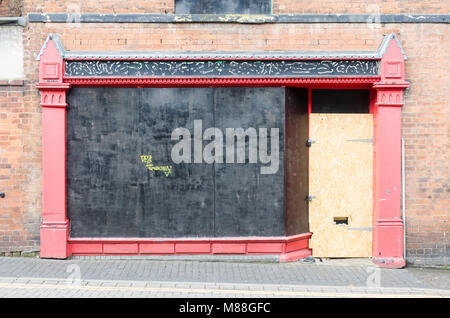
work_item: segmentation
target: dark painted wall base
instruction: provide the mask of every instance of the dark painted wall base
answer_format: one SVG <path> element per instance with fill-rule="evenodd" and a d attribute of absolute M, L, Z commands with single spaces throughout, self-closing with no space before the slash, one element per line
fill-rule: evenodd
<path fill-rule="evenodd" d="M 76 16 L 76 23 L 184 23 L 290 23 L 379 23 L 450 23 L 450 14 L 382 14 L 377 16 L 366 14 L 303 14 L 281 15 L 245 15 L 235 14 L 231 15 L 219 14 L 116 14 L 96 14 L 92 13 L 71 15 L 66 13 L 28 13 L 28 21 L 31 23 L 68 23 L 73 22 Z"/>

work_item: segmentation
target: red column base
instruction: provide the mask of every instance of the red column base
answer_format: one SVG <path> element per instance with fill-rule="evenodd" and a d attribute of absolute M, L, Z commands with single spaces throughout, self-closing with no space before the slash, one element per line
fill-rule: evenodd
<path fill-rule="evenodd" d="M 40 228 L 40 258 L 46 258 L 65 259 L 69 256 L 68 251 L 68 246 L 67 242 L 69 235 L 69 222 L 67 221 L 63 223 L 43 223 Z"/>
<path fill-rule="evenodd" d="M 387 268 L 403 268 L 406 264 L 403 254 L 403 224 L 401 219 L 380 219 L 376 221 L 375 229 L 376 229 L 374 240 L 374 251 L 372 260 L 377 266 Z"/>
<path fill-rule="evenodd" d="M 401 258 L 373 258 L 373 263 L 382 268 L 401 268 L 405 267 L 406 263 L 403 257 L 399 257 Z"/>

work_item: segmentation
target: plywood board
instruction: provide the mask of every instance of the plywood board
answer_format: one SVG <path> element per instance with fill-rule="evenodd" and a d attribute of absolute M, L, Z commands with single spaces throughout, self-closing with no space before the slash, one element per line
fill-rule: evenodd
<path fill-rule="evenodd" d="M 372 194 L 373 136 L 373 116 L 369 114 L 310 114 L 310 136 L 315 142 L 310 149 L 309 186 L 309 194 L 316 196 L 309 204 L 309 216 L 310 230 L 313 234 L 310 244 L 314 257 L 370 257 L 372 248 Z M 336 225 L 333 218 L 344 218 L 348 218 L 348 225 Z"/>

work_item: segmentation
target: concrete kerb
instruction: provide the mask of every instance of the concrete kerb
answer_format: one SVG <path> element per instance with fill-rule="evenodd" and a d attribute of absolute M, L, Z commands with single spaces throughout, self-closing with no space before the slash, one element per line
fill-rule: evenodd
<path fill-rule="evenodd" d="M 5 288 L 12 288 L 31 289 L 35 288 L 68 289 L 85 291 L 112 292 L 152 292 L 190 294 L 207 293 L 211 293 L 214 297 L 225 294 L 269 296 L 281 296 L 285 297 L 294 296 L 353 297 L 441 297 L 450 298 L 450 290 L 420 288 L 409 288 L 401 287 L 397 288 L 342 286 L 293 285 L 285 284 L 281 285 L 275 284 L 253 284 L 231 283 L 184 282 L 150 281 L 88 280 L 82 280 L 79 285 L 74 285 L 66 284 L 66 280 L 62 279 L 48 278 L 16 277 L 0 277 L 0 287 Z"/>

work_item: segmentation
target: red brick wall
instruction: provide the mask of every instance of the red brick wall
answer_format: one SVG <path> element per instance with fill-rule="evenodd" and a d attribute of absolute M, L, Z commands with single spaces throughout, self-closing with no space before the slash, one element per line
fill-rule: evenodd
<path fill-rule="evenodd" d="M 31 251 L 39 250 L 39 232 L 41 199 L 40 144 L 40 121 L 39 110 L 34 103 L 30 103 L 31 99 L 28 95 L 33 88 L 19 80 L 13 81 L 0 80 L 0 192 L 6 193 L 5 198 L 0 198 L 0 252 Z"/>
<path fill-rule="evenodd" d="M 450 97 L 449 93 L 450 81 L 450 75 L 448 71 L 450 40 L 448 36 L 450 29 L 448 25 L 427 25 L 416 24 L 410 26 L 402 34 L 402 42 L 408 58 L 406 62 L 406 78 L 411 81 L 411 86 L 406 95 L 405 104 L 403 111 L 403 135 L 405 139 L 406 183 L 407 252 L 409 262 L 421 264 L 430 259 L 440 259 L 446 256 L 448 261 L 450 250 L 450 228 L 449 173 L 450 153 L 449 149 Z"/>
<path fill-rule="evenodd" d="M 36 56 L 48 33 L 58 33 L 67 50 L 102 50 L 106 51 L 131 50 L 250 50 L 254 51 L 273 50 L 376 50 L 383 39 L 383 35 L 392 32 L 397 33 L 409 58 L 406 62 L 406 79 L 412 83 L 405 95 L 405 105 L 403 109 L 403 133 L 406 139 L 406 174 L 407 246 L 408 261 L 416 263 L 437 263 L 448 262 L 450 218 L 448 194 L 449 130 L 449 77 L 448 68 L 450 41 L 448 36 L 450 27 L 445 24 L 390 24 L 376 25 L 354 24 L 201 24 L 197 23 L 173 24 L 83 24 L 29 23 L 24 29 L 24 46 L 25 50 L 24 67 L 26 76 L 24 87 L 1 87 L 0 108 L 1 119 L 0 134 L 1 149 L 0 166 L 0 191 L 7 192 L 7 197 L 0 200 L 0 252 L 36 248 L 41 211 L 41 114 L 38 91 L 32 86 L 38 77 Z M 83 13 L 94 12 L 120 12 L 173 13 L 173 1 L 141 1 L 115 2 L 113 7 L 110 1 L 70 1 L 24 0 L 24 12 L 66 12 L 67 3 L 80 4 Z M 315 1 L 313 9 L 311 1 L 274 0 L 274 13 L 368 13 L 366 1 Z M 449 13 L 449 3 L 442 1 L 415 1 L 379 1 L 368 2 L 380 5 L 382 13 Z M 3 145 L 8 148 L 6 157 Z"/>
<path fill-rule="evenodd" d="M 317 0 L 313 1 L 309 0 L 272 0 L 273 14 L 310 13 L 348 13 L 361 14 L 377 12 L 379 7 L 379 13 L 405 13 L 410 14 L 435 13 L 448 14 L 449 5 L 447 1 L 435 0 L 420 1 L 416 0 Z M 24 4 L 28 12 L 64 12 L 78 8 L 84 13 L 174 13 L 174 6 L 175 0 L 152 0 L 142 1 L 138 0 L 124 1 L 96 0 L 23 0 Z M 2 0 L 5 1 L 21 1 L 19 0 Z"/>
<path fill-rule="evenodd" d="M 22 0 L 0 0 L 0 17 L 17 17 L 22 15 Z"/>
<path fill-rule="evenodd" d="M 448 14 L 449 10 L 449 3 L 445 1 L 435 0 L 417 1 L 419 0 L 313 0 L 273 0 L 273 13 L 279 14 L 302 13 L 308 14 L 321 13 L 333 13 L 364 14 L 377 12 L 389 14 L 397 14 L 399 13 L 414 14 L 433 13 Z"/>
<path fill-rule="evenodd" d="M 75 10 L 79 9 L 83 13 L 158 13 L 162 14 L 167 13 L 174 13 L 174 0 L 150 0 L 143 1 L 139 0 L 123 1 L 99 0 L 23 0 L 24 6 L 28 12 L 50 13 L 63 12 L 67 12 L 78 13 Z"/>

